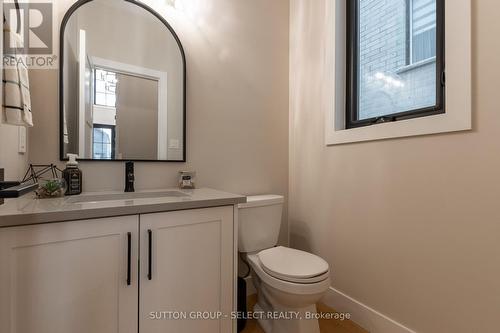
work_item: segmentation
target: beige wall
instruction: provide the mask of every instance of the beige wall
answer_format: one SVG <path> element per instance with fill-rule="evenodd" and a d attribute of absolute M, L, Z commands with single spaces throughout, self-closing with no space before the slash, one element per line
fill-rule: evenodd
<path fill-rule="evenodd" d="M 160 8 L 179 35 L 187 55 L 188 163 L 137 163 L 136 168 L 136 182 L 138 190 L 176 186 L 178 170 L 191 169 L 198 171 L 198 185 L 247 194 L 268 193 L 287 194 L 288 186 L 288 56 L 289 0 L 183 0 L 186 10 L 180 11 L 167 7 Z M 31 72 L 35 127 L 31 132 L 30 146 L 30 160 L 36 163 L 58 161 L 58 108 L 57 71 L 36 70 Z M 106 190 L 123 190 L 124 167 L 122 163 L 104 162 L 82 163 L 85 191 Z M 59 19 L 73 1 L 57 0 Z M 284 222 L 281 239 L 285 243 L 287 228 Z"/>
<path fill-rule="evenodd" d="M 13 181 L 22 179 L 27 169 L 27 154 L 18 154 L 19 130 L 17 126 L 7 125 L 0 123 L 0 168 L 5 169 L 5 179 Z"/>
<path fill-rule="evenodd" d="M 322 89 L 325 85 L 325 41 L 332 36 L 325 29 L 325 3 L 331 0 L 291 0 L 291 78 L 290 201 L 291 245 L 310 250 L 326 258 L 333 268 L 333 287 L 417 331 L 426 333 L 469 332 L 493 333 L 499 331 L 500 279 L 500 114 L 498 106 L 498 79 L 500 75 L 500 41 L 496 32 L 500 31 L 498 16 L 500 4 L 497 0 L 473 0 L 473 131 L 467 132 L 326 147 L 324 143 L 324 113 L 331 101 L 331 92 Z"/>

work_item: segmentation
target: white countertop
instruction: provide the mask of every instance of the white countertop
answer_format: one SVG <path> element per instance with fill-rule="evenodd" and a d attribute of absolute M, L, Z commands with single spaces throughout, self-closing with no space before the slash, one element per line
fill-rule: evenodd
<path fill-rule="evenodd" d="M 122 199 L 102 201 L 76 202 L 75 201 L 87 196 L 122 194 L 124 192 L 100 192 L 84 193 L 80 196 L 51 199 L 36 199 L 34 194 L 29 194 L 17 199 L 7 199 L 4 205 L 0 205 L 0 228 L 27 225 L 90 219 L 171 211 L 233 205 L 246 202 L 245 196 L 223 192 L 206 188 L 191 190 L 167 189 L 151 191 L 139 191 L 135 193 L 147 193 L 153 196 L 155 192 L 175 191 L 185 194 L 185 196 L 176 196 L 144 198 Z"/>

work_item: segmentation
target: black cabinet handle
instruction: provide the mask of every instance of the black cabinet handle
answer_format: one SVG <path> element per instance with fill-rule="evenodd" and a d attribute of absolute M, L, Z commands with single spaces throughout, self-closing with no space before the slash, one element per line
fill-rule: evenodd
<path fill-rule="evenodd" d="M 131 232 L 128 232 L 127 237 L 127 242 L 128 246 L 127 253 L 127 285 L 130 286 L 131 284 L 131 246 L 132 244 L 131 239 L 132 235 Z"/>
<path fill-rule="evenodd" d="M 152 280 L 152 240 L 152 230 L 149 229 L 148 232 L 148 249 L 149 253 L 148 262 L 148 280 Z"/>

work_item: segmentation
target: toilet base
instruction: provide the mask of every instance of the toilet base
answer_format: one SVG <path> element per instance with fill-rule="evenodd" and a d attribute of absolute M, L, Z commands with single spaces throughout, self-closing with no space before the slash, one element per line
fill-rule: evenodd
<path fill-rule="evenodd" d="M 258 322 L 261 327 L 265 333 L 271 333 L 272 327 L 272 321 L 271 319 L 261 318 L 261 316 L 258 320 Z M 264 313 L 264 311 L 260 306 L 259 304 L 255 304 L 254 309 L 253 311 L 256 313 Z"/>
<path fill-rule="evenodd" d="M 306 319 L 308 314 L 317 312 L 315 304 L 310 306 L 300 309 L 273 309 L 272 312 L 286 313 L 288 312 L 293 313 L 293 319 L 269 319 L 264 316 L 259 316 L 258 322 L 265 333 L 320 333 L 319 324 L 317 319 Z M 254 312 L 261 313 L 267 313 L 267 311 L 257 303 L 254 307 Z"/>
<path fill-rule="evenodd" d="M 329 278 L 319 282 L 301 284 L 280 280 L 269 275 L 261 268 L 259 260 L 256 256 L 248 255 L 248 259 L 252 269 L 251 272 L 252 280 L 257 291 L 258 301 L 253 311 L 261 313 L 256 315 L 261 326 L 266 333 L 320 333 L 319 324 L 316 314 L 316 304 L 324 295 L 328 289 L 330 284 Z M 266 317 L 269 312 L 273 316 Z"/>

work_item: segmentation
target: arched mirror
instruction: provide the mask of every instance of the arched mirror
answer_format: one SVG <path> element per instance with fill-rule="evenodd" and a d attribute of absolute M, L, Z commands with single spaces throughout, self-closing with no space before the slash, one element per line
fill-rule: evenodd
<path fill-rule="evenodd" d="M 167 161 L 178 162 L 186 160 L 186 83 L 185 79 L 186 71 L 185 56 L 180 40 L 170 25 L 156 12 L 142 3 L 130 0 L 81 0 L 71 7 L 65 16 L 61 27 L 60 82 L 60 153 L 62 161 L 66 159 L 68 153 L 78 154 L 81 160 L 112 161 Z"/>

